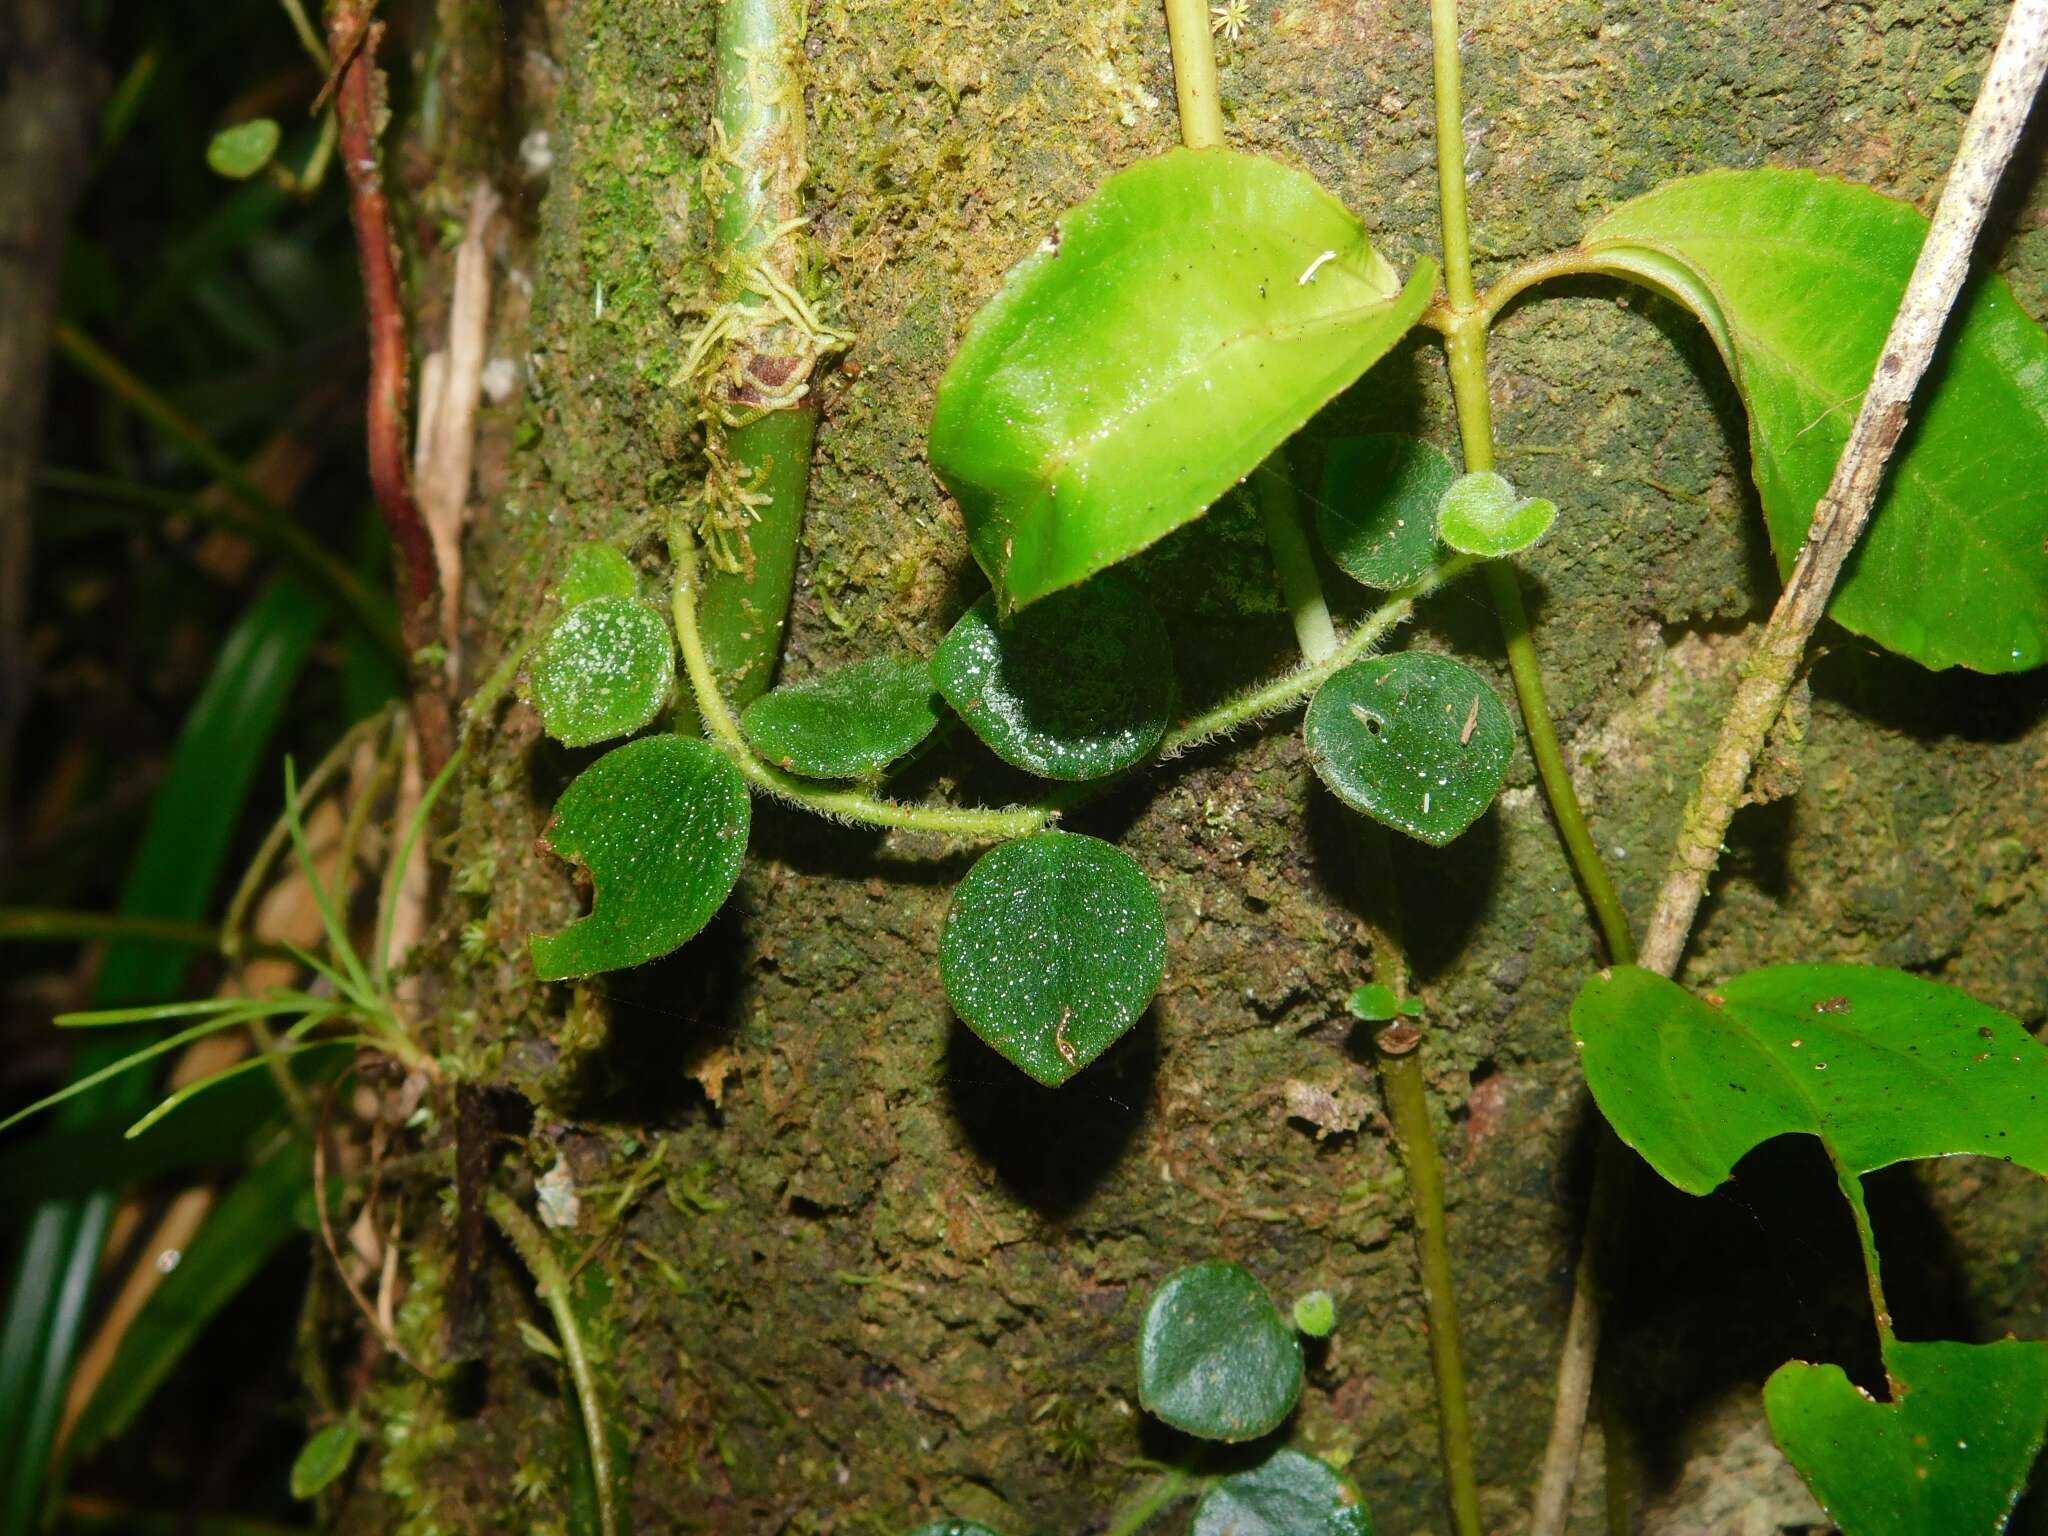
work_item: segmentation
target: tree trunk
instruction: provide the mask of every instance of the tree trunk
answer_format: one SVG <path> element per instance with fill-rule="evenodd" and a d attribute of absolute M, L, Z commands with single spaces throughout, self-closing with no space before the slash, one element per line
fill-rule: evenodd
<path fill-rule="evenodd" d="M 569 871 L 534 846 L 557 793 L 592 756 L 557 749 L 518 703 L 488 721 L 458 781 L 454 875 L 426 970 L 447 1052 L 502 1091 L 495 1181 L 529 1207 L 574 1188 L 581 1213 L 553 1237 L 575 1281 L 639 1530 L 898 1533 L 948 1514 L 1016 1535 L 1093 1532 L 1174 1441 L 1136 1411 L 1133 1338 L 1151 1288 L 1177 1265 L 1220 1255 L 1247 1262 L 1280 1299 L 1324 1287 L 1342 1316 L 1288 1433 L 1348 1468 L 1386 1531 L 1442 1530 L 1430 1369 L 1402 1178 L 1344 997 L 1369 972 L 1372 905 L 1344 813 L 1319 790 L 1286 721 L 1183 759 L 1070 824 L 1120 841 L 1152 874 L 1168 914 L 1168 981 L 1132 1038 L 1061 1091 L 1037 1089 L 954 1022 L 936 977 L 938 927 L 965 855 L 758 805 L 749 866 L 725 915 L 670 961 L 577 987 L 536 984 L 524 946 L 580 910 Z M 816 0 L 808 29 L 811 217 L 837 319 L 858 338 L 827 378 L 785 677 L 880 652 L 928 652 L 983 583 L 922 456 L 935 385 L 968 319 L 1014 262 L 1107 173 L 1176 140 L 1165 33 L 1156 5 L 1132 0 Z M 680 360 L 710 283 L 702 170 L 713 106 L 711 0 L 580 0 L 505 7 L 447 0 L 437 137 L 413 136 L 416 209 L 459 210 L 480 167 L 513 196 L 491 355 L 514 361 L 523 390 L 485 413 L 464 615 L 470 686 L 551 620 L 546 590 L 576 540 L 620 542 L 689 495 L 698 471 Z M 1747 472 L 1741 409 L 1707 338 L 1662 301 L 1590 280 L 1520 303 L 1498 330 L 1493 382 L 1506 473 L 1564 507 L 1559 532 L 1529 558 L 1539 646 L 1581 792 L 1632 912 L 1644 913 L 1753 618 L 1776 589 Z M 1471 5 L 1464 58 L 1481 275 L 1572 242 L 1598 212 L 1675 174 L 1770 162 L 1843 174 L 1930 208 L 2004 7 L 1985 1 L 1494 0 Z M 1780 732 L 1774 803 L 1743 813 L 1686 973 L 1700 983 L 1770 960 L 1842 958 L 1923 968 L 2039 1025 L 2048 995 L 2048 828 L 2039 815 L 2048 707 L 2043 681 L 1927 675 L 1830 631 L 1805 714 Z M 1497 809 L 1449 850 L 1398 849 L 1395 869 L 1425 997 L 1488 1529 L 1516 1530 L 1543 1441 L 1583 1189 L 1587 1123 L 1564 1014 L 1600 951 L 1523 754 Z M 1762 1376 L 1794 1354 L 1876 1375 L 1852 1232 L 1812 1144 L 1767 1147 L 1720 1195 L 1696 1201 L 1639 1181 L 1610 1381 L 1664 1529 L 1762 1532 L 1816 1517 L 1757 1430 Z M 1305 166 L 1363 216 L 1401 270 L 1436 245 L 1426 6 L 1362 0 L 1252 0 L 1240 39 L 1219 41 L 1230 141 Z M 518 1325 L 547 1323 L 511 1250 L 496 1248 L 481 1301 L 485 1359 L 445 1387 L 384 1361 L 368 1402 L 376 1449 L 341 1512 L 352 1531 L 555 1530 L 576 1519 L 576 1406 Z M 1874 1181 L 1902 1333 L 1987 1338 L 2048 1323 L 2048 1195 L 2005 1168 L 1962 1161 Z M 1136 563 L 1173 628 L 1190 704 L 1285 664 L 1292 644 L 1251 511 L 1225 506 Z M 1312 427 L 1302 465 L 1336 432 L 1397 428 L 1455 441 L 1439 353 L 1420 341 L 1397 352 Z M 405 1336 L 431 1355 L 454 1257 L 452 1227 L 423 1196 L 404 1235 Z M 2048 207 L 2037 146 L 1990 246 L 2032 313 L 2048 313 Z M 1468 582 L 1433 600 L 1405 643 L 1457 648 L 1508 688 L 1484 591 Z M 1026 792 L 956 738 L 918 780 L 997 804 Z M 435 342 L 445 257 L 421 257 L 415 349 Z M 1598 1435 L 1590 1436 L 1577 1529 L 1597 1527 Z"/>

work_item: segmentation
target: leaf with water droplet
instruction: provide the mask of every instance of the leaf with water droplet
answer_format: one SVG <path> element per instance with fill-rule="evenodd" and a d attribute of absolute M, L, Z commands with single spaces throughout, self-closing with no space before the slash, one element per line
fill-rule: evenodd
<path fill-rule="evenodd" d="M 656 735 L 614 749 L 584 771 L 563 793 L 543 837 L 551 851 L 587 870 L 596 889 L 592 913 L 556 934 L 535 936 L 530 945 L 536 973 L 542 980 L 557 980 L 635 966 L 669 953 L 698 933 L 725 902 L 741 870 L 750 823 L 750 803 L 745 783 L 725 756 L 703 740 Z"/>
<path fill-rule="evenodd" d="M 1397 590 L 1420 580 L 1434 565 L 1437 553 L 1436 518 L 1438 505 L 1457 477 L 1449 458 L 1430 442 L 1402 434 L 1373 434 L 1331 442 L 1326 452 L 1317 519 L 1319 535 L 1337 566 L 1361 584 L 1383 590 Z"/>
<path fill-rule="evenodd" d="M 568 610 L 539 647 L 530 672 L 533 701 L 549 734 L 569 746 L 586 746 L 635 732 L 650 723 L 668 700 L 674 681 L 674 653 L 667 625 L 655 611 L 632 597 L 595 597 Z"/>
<path fill-rule="evenodd" d="M 569 555 L 557 586 L 557 593 L 564 607 L 571 608 L 599 597 L 635 597 L 638 589 L 636 571 L 625 556 L 610 546 L 594 541 L 576 546 Z"/>
<path fill-rule="evenodd" d="M 1372 1523 L 1352 1486 L 1323 1460 L 1284 1447 L 1256 1466 L 1218 1480 L 1197 1507 L 1189 1536 L 1372 1536 Z"/>
<path fill-rule="evenodd" d="M 1041 1084 L 1056 1087 L 1089 1065 L 1132 1026 L 1150 1002 L 1164 973 L 1164 923 L 1156 894 L 1142 869 L 1122 851 L 1093 837 L 1053 831 L 1001 845 L 983 856 L 954 891 L 941 940 L 941 976 L 948 998 L 963 1021 L 985 1042 Z"/>
<path fill-rule="evenodd" d="M 1302 1389 L 1303 1363 L 1299 1339 L 1258 1280 L 1239 1264 L 1215 1261 L 1185 1267 L 1168 1277 L 1148 1306 L 1138 1345 L 1140 1405 L 1170 1426 L 1203 1438 L 1231 1442 L 1255 1439 L 1276 1429 L 1293 1409 Z"/>
<path fill-rule="evenodd" d="M 206 154 L 207 164 L 215 173 L 230 179 L 242 180 L 254 175 L 271 162 L 280 142 L 281 132 L 278 122 L 268 118 L 255 118 L 220 130 L 210 140 Z"/>
<path fill-rule="evenodd" d="M 978 602 L 953 626 L 934 658 L 931 670 L 941 694 L 976 734 L 1005 761 L 1042 777 L 1070 781 L 1103 777 L 1133 765 L 1153 749 L 1166 728 L 1173 701 L 1172 656 L 1164 625 L 1143 592 L 1122 576 L 1107 573 L 1078 588 L 1054 594 L 999 625 L 992 596 Z"/>
<path fill-rule="evenodd" d="M 742 728 L 761 755 L 788 771 L 817 778 L 849 778 L 875 773 L 922 742 L 938 723 L 930 664 L 893 658 L 872 658 L 776 688 L 748 705 L 742 717 Z"/>
<path fill-rule="evenodd" d="M 1444 543 L 1454 550 L 1486 558 L 1504 557 L 1531 547 L 1545 536 L 1555 521 L 1556 505 L 1545 499 L 1520 497 L 1510 482 L 1495 472 L 1483 471 L 1461 475 L 1443 495 L 1437 511 L 1437 533 Z"/>
<path fill-rule="evenodd" d="M 1483 678 L 1459 662 L 1435 654 L 1407 651 L 1355 662 L 1328 678 L 1311 701 L 1304 720 L 1304 738 L 1314 770 L 1340 801 L 1434 847 L 1446 844 L 1468 828 L 1489 805 L 1502 784 L 1512 750 L 1513 728 L 1499 699 Z"/>
<path fill-rule="evenodd" d="M 320 1428 L 306 1441 L 293 1462 L 289 1475 L 290 1493 L 295 1500 L 311 1501 L 341 1477 L 353 1460 L 361 1441 L 361 1426 L 352 1415 Z"/>

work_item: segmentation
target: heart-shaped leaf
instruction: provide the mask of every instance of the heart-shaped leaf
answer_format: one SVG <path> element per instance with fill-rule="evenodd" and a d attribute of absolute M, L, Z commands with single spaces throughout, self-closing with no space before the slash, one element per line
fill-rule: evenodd
<path fill-rule="evenodd" d="M 564 607 L 571 608 L 598 598 L 635 596 L 638 589 L 636 573 L 630 562 L 615 549 L 602 543 L 589 542 L 577 546 L 568 557 L 557 585 L 557 593 Z"/>
<path fill-rule="evenodd" d="M 1384 590 L 1397 590 L 1420 580 L 1436 562 L 1436 509 L 1458 476 L 1447 456 L 1430 442 L 1403 434 L 1375 434 L 1334 441 L 1326 453 L 1317 518 L 1319 535 L 1337 566 L 1361 584 Z"/>
<path fill-rule="evenodd" d="M 296 1457 L 290 1470 L 289 1485 L 292 1498 L 303 1501 L 315 1498 L 343 1474 L 355 1456 L 361 1440 L 360 1424 L 351 1416 L 322 1427 L 308 1439 Z"/>
<path fill-rule="evenodd" d="M 1900 1388 L 1897 1400 L 1883 1404 L 1862 1393 L 1837 1366 L 1789 1362 L 1772 1374 L 1763 1396 L 1773 1435 L 1845 1536 L 1994 1536 L 2005 1527 L 2048 1429 L 2048 1344 L 2010 1339 L 1985 1345 L 1944 1342 L 1887 1344 L 1884 1354 L 1887 1371 Z"/>
<path fill-rule="evenodd" d="M 741 719 L 746 736 L 765 757 L 790 772 L 818 778 L 847 778 L 872 774 L 908 752 L 932 732 L 937 723 L 934 682 L 928 662 L 875 658 L 811 676 L 798 683 L 780 686 L 748 705 Z"/>
<path fill-rule="evenodd" d="M 1111 176 L 1089 201 L 1063 215 L 1041 247 L 1012 270 L 998 293 L 978 314 L 938 390 L 929 459 L 965 515 L 971 545 L 1006 611 L 1032 602 L 1134 554 L 1207 509 L 1395 344 L 1418 320 L 1435 286 L 1435 266 L 1421 260 L 1406 288 L 1370 244 L 1364 226 L 1307 175 L 1259 157 L 1214 148 L 1174 151 Z"/>
<path fill-rule="evenodd" d="M 1001 845 L 980 858 L 954 892 L 941 941 L 941 977 L 948 997 L 961 1019 L 985 1042 L 1041 1084 L 1056 1087 L 1083 1069 L 1126 1032 L 1149 1005 L 1164 972 L 1164 922 L 1155 892 L 1140 866 L 1112 845 L 1087 836 L 1053 831 Z"/>
<path fill-rule="evenodd" d="M 212 137 L 206 153 L 207 164 L 215 173 L 226 178 L 240 180 L 254 175 L 270 163 L 279 145 L 281 134 L 279 124 L 270 118 L 256 118 L 222 129 Z"/>
<path fill-rule="evenodd" d="M 1513 728 L 1496 694 L 1480 675 L 1454 660 L 1429 653 L 1406 651 L 1358 661 L 1334 674 L 1318 690 L 1305 715 L 1304 738 L 1312 764 L 1328 789 L 1349 806 L 1428 844 L 1442 846 L 1461 834 L 1487 807 L 1501 787 L 1512 750 Z"/>
<path fill-rule="evenodd" d="M 1186 1267 L 1166 1279 L 1148 1306 L 1138 1345 L 1140 1405 L 1169 1425 L 1200 1438 L 1231 1442 L 1252 1440 L 1275 1430 L 1295 1407 L 1303 1384 L 1303 1362 L 1299 1340 L 1258 1280 L 1239 1264 L 1217 1261 Z"/>
<path fill-rule="evenodd" d="M 1556 506 L 1547 500 L 1521 497 L 1505 478 L 1488 470 L 1461 475 L 1444 494 L 1437 510 L 1437 534 L 1451 549 L 1485 558 L 1508 556 L 1534 545 L 1548 532 L 1556 518 Z"/>
<path fill-rule="evenodd" d="M 558 980 L 635 966 L 669 953 L 699 932 L 723 904 L 740 874 L 750 823 L 750 799 L 740 774 L 718 750 L 702 740 L 656 735 L 616 748 L 588 768 L 563 792 L 543 838 L 552 852 L 587 869 L 596 889 L 592 913 L 557 934 L 536 936 L 529 944 L 537 977 Z"/>
<path fill-rule="evenodd" d="M 1590 230 L 1589 253 L 1599 264 L 1664 291 L 1697 313 L 1714 337 L 1748 406 L 1754 471 L 1781 573 L 1789 572 L 1845 443 L 1928 225 L 1916 210 L 1867 189 L 1802 172 L 1761 170 L 1711 173 L 1672 183 L 1614 210 Z M 2004 279 L 1985 273 L 1966 294 L 1912 412 L 1912 423 L 1870 524 L 1828 610 L 1843 626 L 1933 668 L 1960 664 L 1984 672 L 2020 671 L 2048 661 L 2048 550 L 2042 539 L 2042 491 L 2048 470 L 2048 335 L 2020 308 Z"/>
<path fill-rule="evenodd" d="M 1866 1173 L 1906 1159 L 1972 1153 L 1996 1157 L 2048 1174 L 2048 1051 L 2014 1019 L 1950 987 L 1880 967 L 1787 964 L 1740 975 L 1703 1000 L 1657 974 L 1620 966 L 1589 979 L 1572 1007 L 1571 1024 L 1589 1087 L 1614 1130 L 1674 1185 L 1697 1195 L 1713 1191 L 1751 1148 L 1777 1135 L 1799 1132 L 1820 1136 L 1850 1174 Z"/>
<path fill-rule="evenodd" d="M 1318 1458 L 1284 1447 L 1254 1468 L 1227 1476 L 1214 1485 L 1197 1507 L 1189 1536 L 1371 1536 L 1372 1524 L 1354 1489 L 1330 1466 Z"/>
<path fill-rule="evenodd" d="M 1042 777 L 1078 781 L 1106 776 L 1138 763 L 1157 743 L 1167 724 L 1173 701 L 1172 657 L 1166 631 L 1151 603 L 1133 583 L 1112 572 L 998 623 L 992 598 L 979 600 L 950 630 L 932 662 L 932 676 L 945 699 L 980 738 L 1005 761 Z"/>
<path fill-rule="evenodd" d="M 533 701 L 549 734 L 569 746 L 584 746 L 630 734 L 649 724 L 668 700 L 674 681 L 674 654 L 668 627 L 659 614 L 632 597 L 596 597 L 568 610 L 544 640 L 533 661 L 530 674 Z"/>

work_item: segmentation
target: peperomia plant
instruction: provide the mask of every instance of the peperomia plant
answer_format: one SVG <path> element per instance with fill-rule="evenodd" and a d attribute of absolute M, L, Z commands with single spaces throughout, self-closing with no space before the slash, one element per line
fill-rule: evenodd
<path fill-rule="evenodd" d="M 937 957 L 947 997 L 977 1036 L 1039 1083 L 1057 1087 L 1109 1051 L 1147 1009 L 1171 956 L 1158 899 L 1144 870 L 1110 843 L 1056 825 L 1089 798 L 1199 743 L 1304 704 L 1303 743 L 1317 777 L 1360 821 L 1362 862 L 1385 875 L 1384 829 L 1439 847 L 1472 827 L 1500 792 L 1516 743 L 1510 712 L 1477 670 L 1436 650 L 1376 651 L 1427 595 L 1471 573 L 1497 608 L 1527 747 L 1613 967 L 1588 981 L 1570 1021 L 1593 1096 L 1619 1136 L 1677 1188 L 1706 1193 L 1759 1141 L 1791 1130 L 1821 1137 L 1863 1237 L 1893 1402 L 1864 1402 L 1835 1368 L 1787 1365 L 1765 1395 L 1778 1438 L 1849 1535 L 2000 1530 L 2048 1424 L 2048 1345 L 1899 1344 L 1887 1316 L 1859 1178 L 1899 1159 L 1979 1152 L 2048 1172 L 2041 1106 L 2048 1054 L 2009 1017 L 1936 984 L 1872 967 L 1774 967 L 1696 994 L 1645 968 L 1563 762 L 1513 558 L 1542 538 L 1572 539 L 1571 511 L 1498 473 L 1485 362 L 1489 328 L 1514 298 L 1549 278 L 1599 274 L 1641 284 L 1689 309 L 1719 348 L 1748 413 L 1754 476 L 1782 573 L 1806 545 L 1928 228 L 1921 214 L 1872 191 L 1796 170 L 1720 171 L 1663 186 L 1596 219 L 1581 244 L 1476 287 L 1466 213 L 1455 4 L 1433 0 L 1443 257 L 1396 273 L 1356 217 L 1300 170 L 1225 147 L 1204 9 L 1168 0 L 1184 146 L 1120 171 L 1054 225 L 973 320 L 933 402 L 930 456 L 989 584 L 928 660 L 876 657 L 731 706 L 766 680 L 774 647 L 742 664 L 707 640 L 707 608 L 731 630 L 731 579 L 753 570 L 750 538 L 784 535 L 750 515 L 789 493 L 793 436 L 751 468 L 737 447 L 803 395 L 752 384 L 719 397 L 711 506 L 666 528 L 667 627 L 622 551 L 579 551 L 558 588 L 562 614 L 534 655 L 529 690 L 549 732 L 573 747 L 636 733 L 658 718 L 682 659 L 677 731 L 634 739 L 591 764 L 561 797 L 546 843 L 593 880 L 591 915 L 531 945 L 541 978 L 582 977 L 658 958 L 702 930 L 738 879 L 754 793 L 840 820 L 991 845 L 955 890 Z M 2040 516 L 2048 462 L 2048 339 L 1994 274 L 1964 294 L 1935 380 L 1829 611 L 1844 627 L 1927 667 L 2014 673 L 2048 662 L 2048 556 Z M 1230 699 L 1182 701 L 1162 620 L 1122 564 L 1242 488 L 1256 500 L 1303 661 Z M 1301 1386 L 1301 1344 L 1255 1279 L 1221 1263 L 1178 1273 L 1160 1289 L 1139 1342 L 1142 1403 L 1168 1425 L 1214 1440 L 1260 1439 L 1284 1423 Z M 1287 444 L 1313 416 L 1418 328 L 1441 338 L 1458 416 L 1459 450 L 1385 433 L 1326 444 L 1315 529 L 1329 564 L 1384 597 L 1348 634 L 1335 631 L 1294 489 Z M 1388 1074 L 1430 1276 L 1450 1507 L 1463 1536 L 1478 1529 L 1437 1179 L 1419 1076 Z M 1320 1462 L 1285 1450 L 1212 1486 L 1194 1529 L 1295 1535 L 1365 1529 L 1340 1478 Z M 1000 760 L 1057 786 L 1034 804 L 993 809 L 892 798 L 885 780 L 938 729 L 942 705 Z M 706 325 L 706 349 L 765 325 L 808 367 L 833 335 L 760 253 L 770 213 L 727 206 L 735 308 Z M 1426 1038 L 1391 927 L 1352 1006 L 1399 1060 Z M 741 604 L 752 639 L 780 631 L 758 592 Z"/>

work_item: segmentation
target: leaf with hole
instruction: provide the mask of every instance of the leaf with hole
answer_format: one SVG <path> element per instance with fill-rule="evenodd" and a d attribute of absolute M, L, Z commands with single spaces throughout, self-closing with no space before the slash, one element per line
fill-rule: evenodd
<path fill-rule="evenodd" d="M 954 892 L 941 939 L 941 977 L 947 996 L 963 1021 L 991 1047 L 1042 1085 L 1058 1086 L 1089 1065 L 1132 1026 L 1150 1003 L 1164 972 L 1164 923 L 1156 894 L 1141 868 L 1118 848 L 1091 837 L 1053 830 L 1001 845 L 980 858 Z"/>
<path fill-rule="evenodd" d="M 1850 965 L 1785 965 L 1737 976 L 1703 999 L 1646 970 L 1620 966 L 1587 980 L 1572 1008 L 1571 1025 L 1589 1087 L 1609 1124 L 1671 1183 L 1693 1194 L 1709 1194 L 1753 1147 L 1780 1134 L 1805 1133 L 1820 1137 L 1850 1174 L 1863 1174 L 1903 1160 L 1970 1153 L 1996 1157 L 2048 1174 L 2048 1052 L 2015 1019 L 1953 988 L 1888 969 Z"/>
<path fill-rule="evenodd" d="M 209 168 L 224 178 L 242 180 L 255 175 L 271 162 L 280 143 L 281 131 L 278 122 L 268 118 L 256 118 L 219 130 L 209 142 L 206 158 Z"/>
<path fill-rule="evenodd" d="M 1521 497 L 1507 479 L 1488 470 L 1461 475 L 1445 492 L 1437 510 L 1437 532 L 1443 543 L 1455 550 L 1484 558 L 1500 558 L 1532 547 L 1548 533 L 1556 518 L 1556 506 L 1546 499 Z"/>
<path fill-rule="evenodd" d="M 931 668 L 927 662 L 875 657 L 775 688 L 746 707 L 741 722 L 748 739 L 764 757 L 788 771 L 816 778 L 850 778 L 873 774 L 919 745 L 938 724 Z"/>
<path fill-rule="evenodd" d="M 1351 1485 L 1323 1460 L 1291 1449 L 1281 1449 L 1255 1467 L 1224 1477 L 1213 1486 L 1197 1506 L 1189 1536 L 1372 1536 L 1371 1520 Z"/>
<path fill-rule="evenodd" d="M 1436 519 L 1439 503 L 1458 476 L 1447 456 L 1430 442 L 1403 434 L 1375 434 L 1335 441 L 1326 450 L 1317 519 L 1319 536 L 1338 567 L 1358 582 L 1380 590 L 1397 590 L 1419 581 L 1430 571 L 1437 557 Z"/>
<path fill-rule="evenodd" d="M 1008 763 L 1043 777 L 1071 781 L 1104 777 L 1138 763 L 1155 746 L 1166 729 L 1174 695 L 1171 651 L 1163 623 L 1145 595 L 1130 580 L 1112 573 L 1048 599 L 999 624 L 992 596 L 981 599 L 952 627 L 932 661 L 932 675 L 941 694 L 979 738 Z"/>
<path fill-rule="evenodd" d="M 297 1455 L 290 1470 L 289 1482 L 292 1498 L 303 1501 L 313 1499 L 340 1478 L 353 1460 L 361 1442 L 361 1427 L 351 1415 L 314 1431 Z"/>
<path fill-rule="evenodd" d="M 667 625 L 656 611 L 631 597 L 595 597 L 568 610 L 542 644 L 531 666 L 532 699 L 549 734 L 569 746 L 585 746 L 633 733 L 650 723 L 668 700 L 674 681 L 674 651 Z"/>
<path fill-rule="evenodd" d="M 1347 805 L 1432 846 L 1445 845 L 1469 827 L 1490 804 L 1503 782 L 1513 745 L 1512 726 L 1498 697 L 1480 675 L 1449 657 L 1406 651 L 1352 663 L 1326 680 L 1311 701 L 1304 719 L 1304 738 L 1312 765 L 1329 790 Z"/>
<path fill-rule="evenodd" d="M 2009 1339 L 1984 1345 L 1951 1342 L 1889 1343 L 1884 1350 L 1886 1369 L 1899 1388 L 1894 1402 L 1876 1402 L 1851 1383 L 1839 1367 L 1794 1361 L 1780 1367 L 1765 1384 L 1764 1401 L 1772 1433 L 1844 1536 L 1994 1536 L 2004 1529 L 2048 1429 L 2048 1343 Z"/>
<path fill-rule="evenodd" d="M 1295 1407 L 1303 1385 L 1303 1361 L 1299 1339 L 1258 1280 L 1239 1264 L 1217 1261 L 1186 1267 L 1166 1279 L 1148 1306 L 1138 1345 L 1140 1405 L 1170 1426 L 1201 1438 L 1230 1442 L 1252 1440 L 1275 1430 Z"/>
<path fill-rule="evenodd" d="M 1845 442 L 1928 227 L 1917 210 L 1864 188 L 1802 172 L 1762 169 L 1695 176 L 1660 188 L 1611 212 L 1587 233 L 1588 254 L 1600 265 L 1665 292 L 1700 316 L 1726 360 L 1748 407 L 1754 472 L 1781 574 L 1789 573 Z M 2021 309 L 2003 278 L 1984 274 L 1968 290 L 1911 412 L 1911 422 L 1872 519 L 1828 609 L 1843 626 L 1932 668 L 1963 665 L 1987 673 L 2025 670 L 2048 661 L 2048 545 L 2043 538 L 2041 489 L 2048 481 L 2048 335 Z"/>
<path fill-rule="evenodd" d="M 543 837 L 551 852 L 587 870 L 596 888 L 592 912 L 557 934 L 535 936 L 530 945 L 536 973 L 542 980 L 558 980 L 635 966 L 669 953 L 699 932 L 723 904 L 739 875 L 750 826 L 750 799 L 740 774 L 718 750 L 702 740 L 655 735 L 612 750 L 587 769 L 563 793 Z"/>
<path fill-rule="evenodd" d="M 1415 326 L 1435 287 L 1435 265 L 1421 260 L 1406 287 L 1370 245 L 1364 225 L 1305 174 L 1259 157 L 1221 149 L 1175 150 L 1110 176 L 1089 201 L 1061 216 L 1041 247 L 1017 266 L 974 320 L 939 389 L 928 447 L 932 464 L 963 510 L 971 546 L 1006 612 L 1081 581 L 1199 516 Z"/>
<path fill-rule="evenodd" d="M 557 593 L 564 608 L 570 608 L 599 598 L 636 596 L 638 589 L 637 577 L 631 563 L 616 549 L 602 543 L 590 542 L 579 545 L 569 554 L 557 586 Z"/>

